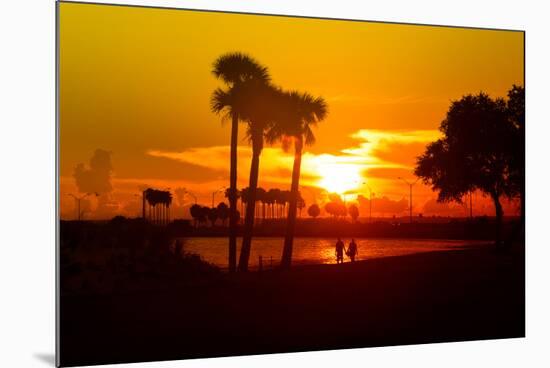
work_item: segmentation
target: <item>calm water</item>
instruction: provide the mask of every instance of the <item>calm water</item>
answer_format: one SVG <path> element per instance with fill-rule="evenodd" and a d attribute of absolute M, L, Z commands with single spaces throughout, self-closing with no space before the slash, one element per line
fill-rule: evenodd
<path fill-rule="evenodd" d="M 361 260 L 433 251 L 441 251 L 460 248 L 466 245 L 478 245 L 487 244 L 487 242 L 466 240 L 400 239 L 375 239 L 355 238 L 358 248 L 358 255 L 356 259 Z M 294 238 L 293 263 L 297 264 L 316 263 L 335 263 L 335 238 Z M 198 254 L 201 258 L 222 268 L 227 268 L 228 250 L 228 238 L 182 238 L 184 252 Z M 283 238 L 254 238 L 252 243 L 250 263 L 250 268 L 258 268 L 259 256 L 262 256 L 265 268 L 278 265 L 282 252 Z M 241 237 L 237 241 L 238 255 L 240 254 Z M 347 248 L 351 239 L 342 239 L 345 243 Z M 350 261 L 346 256 L 345 261 Z"/>

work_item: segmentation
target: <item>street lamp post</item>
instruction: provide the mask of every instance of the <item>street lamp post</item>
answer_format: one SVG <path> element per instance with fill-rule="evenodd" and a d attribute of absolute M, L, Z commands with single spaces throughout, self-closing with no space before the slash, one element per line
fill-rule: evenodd
<path fill-rule="evenodd" d="M 413 183 L 412 181 L 412 183 L 401 177 L 397 177 L 404 182 L 409 186 L 410 194 L 409 206 L 410 218 L 410 223 L 412 223 L 412 202 L 413 204 L 412 197 L 412 188 L 416 183 L 419 179 L 418 177 Z"/>
<path fill-rule="evenodd" d="M 195 202 L 196 205 L 197 203 L 197 199 L 196 195 L 195 195 L 187 190 L 186 188 L 183 188 L 185 194 L 187 194 L 193 197 Z"/>
<path fill-rule="evenodd" d="M 80 221 L 82 216 L 81 207 L 81 201 L 93 193 L 87 193 L 81 196 L 82 197 L 77 197 L 77 196 L 71 193 L 68 194 L 68 195 L 74 198 L 77 204 L 77 220 Z M 99 194 L 95 193 L 96 196 L 99 196 L 97 195 Z"/>
<path fill-rule="evenodd" d="M 362 182 L 361 184 L 366 186 L 368 188 L 369 192 L 369 223 L 372 223 L 372 207 L 373 193 L 371 187 L 366 183 L 368 182 Z"/>
<path fill-rule="evenodd" d="M 364 183 L 362 183 L 366 185 L 369 191 L 369 223 L 372 223 L 372 208 L 373 194 L 372 190 L 368 184 Z"/>

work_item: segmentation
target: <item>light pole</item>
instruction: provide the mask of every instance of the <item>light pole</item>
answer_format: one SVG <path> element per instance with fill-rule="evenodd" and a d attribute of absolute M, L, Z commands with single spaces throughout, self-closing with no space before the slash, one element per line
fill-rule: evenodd
<path fill-rule="evenodd" d="M 71 193 L 68 194 L 68 195 L 74 198 L 77 204 L 77 220 L 80 221 L 81 219 L 82 214 L 81 209 L 81 201 L 90 195 L 91 195 L 91 193 L 87 193 L 79 197 Z M 95 193 L 96 195 L 97 197 L 97 193 Z"/>
<path fill-rule="evenodd" d="M 372 207 L 373 193 L 371 188 L 366 182 L 362 182 L 361 185 L 365 185 L 368 188 L 369 192 L 369 223 L 373 222 L 372 221 Z"/>
<path fill-rule="evenodd" d="M 372 223 L 372 208 L 373 194 L 372 190 L 368 184 L 364 183 L 362 183 L 366 185 L 369 191 L 369 223 Z"/>
<path fill-rule="evenodd" d="M 397 178 L 401 180 L 404 182 L 409 186 L 410 192 L 409 210 L 410 214 L 410 223 L 412 223 L 412 188 L 416 183 L 419 179 L 418 177 L 413 183 L 412 181 L 412 183 L 401 177 L 399 177 Z"/>
<path fill-rule="evenodd" d="M 197 199 L 196 195 L 195 195 L 187 190 L 186 188 L 183 188 L 185 194 L 187 194 L 193 197 L 195 202 L 196 205 L 197 203 Z"/>

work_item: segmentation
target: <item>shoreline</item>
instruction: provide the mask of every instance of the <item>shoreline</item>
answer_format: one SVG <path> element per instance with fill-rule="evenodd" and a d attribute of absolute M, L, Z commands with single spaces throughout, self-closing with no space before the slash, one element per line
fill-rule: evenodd
<path fill-rule="evenodd" d="M 485 247 L 494 247 L 494 243 L 486 240 L 438 239 L 424 238 L 420 239 L 380 238 L 361 238 L 355 238 L 359 249 L 359 254 L 355 262 L 369 261 L 382 258 L 433 252 L 443 252 L 449 250 L 454 250 Z M 336 264 L 336 256 L 327 258 L 321 254 L 327 251 L 333 254 L 335 247 L 324 244 L 327 240 L 331 242 L 336 239 L 329 237 L 297 237 L 294 242 L 294 256 L 292 260 L 292 267 L 298 267 L 305 265 L 325 265 Z M 213 264 L 223 272 L 228 272 L 228 267 L 226 261 L 227 241 L 225 237 L 208 238 L 194 237 L 177 237 L 183 244 L 183 251 L 189 254 L 196 254 L 204 261 Z M 262 256 L 264 272 L 275 269 L 279 266 L 282 249 L 283 237 L 258 237 L 260 244 L 252 242 L 252 247 L 257 256 Z M 259 264 L 258 258 L 250 258 L 249 272 L 258 272 Z M 263 241 L 281 241 L 280 249 L 276 249 L 277 256 L 271 256 L 274 245 L 270 243 L 260 243 Z M 300 239 L 317 240 L 319 244 L 312 246 L 312 243 L 302 244 L 295 242 Z M 216 239 L 219 243 L 215 244 L 217 251 L 213 252 L 211 243 L 205 244 L 205 239 Z M 343 264 L 352 263 L 349 257 L 345 255 Z M 309 248 L 300 258 L 301 247 Z M 238 249 L 239 253 L 241 237 L 237 237 Z M 211 248 L 205 252 L 201 252 L 202 247 Z M 194 240 L 200 243 L 188 244 Z M 220 258 L 224 259 L 224 262 L 220 262 Z M 398 243 L 397 248 L 393 242 Z"/>
<path fill-rule="evenodd" d="M 167 290 L 104 296 L 91 295 L 63 296 L 64 312 L 61 323 L 61 330 L 67 354 L 63 358 L 67 365 L 166 359 L 174 359 L 332 349 L 520 337 L 525 335 L 524 247 L 516 247 L 505 253 L 499 253 L 488 247 L 421 253 L 381 258 L 340 265 L 301 265 L 287 271 L 277 270 L 239 274 L 222 274 L 201 284 L 187 286 L 177 282 Z M 116 341 L 128 341 L 123 349 Z"/>

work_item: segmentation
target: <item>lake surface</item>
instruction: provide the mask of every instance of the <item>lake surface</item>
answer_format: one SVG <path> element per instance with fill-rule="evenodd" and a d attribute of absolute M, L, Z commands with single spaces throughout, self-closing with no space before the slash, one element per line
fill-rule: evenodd
<path fill-rule="evenodd" d="M 425 239 L 377 239 L 355 238 L 358 248 L 357 260 L 363 260 L 425 252 L 459 249 L 465 246 L 481 246 L 489 243 L 485 241 Z M 336 263 L 335 252 L 336 238 L 311 238 L 295 238 L 293 250 L 293 264 L 323 264 Z M 228 268 L 228 241 L 227 237 L 211 238 L 198 237 L 196 238 L 179 238 L 183 243 L 183 248 L 186 253 L 192 253 L 200 255 L 203 260 L 212 263 L 221 268 Z M 260 255 L 263 260 L 263 267 L 267 269 L 278 265 L 281 257 L 284 239 L 280 238 L 261 237 L 253 239 L 251 251 L 250 264 L 250 269 L 257 269 Z M 237 246 L 237 260 L 239 253 L 242 239 L 238 237 Z M 347 248 L 351 239 L 343 239 Z M 345 262 L 349 262 L 349 258 L 345 255 Z"/>

